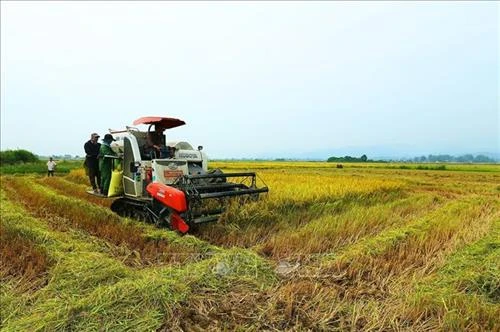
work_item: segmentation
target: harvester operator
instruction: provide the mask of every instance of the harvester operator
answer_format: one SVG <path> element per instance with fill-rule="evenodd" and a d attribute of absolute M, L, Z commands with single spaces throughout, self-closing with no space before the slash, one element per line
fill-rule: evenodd
<path fill-rule="evenodd" d="M 143 158 L 148 159 L 159 159 L 168 158 L 170 154 L 168 148 L 163 144 L 162 139 L 162 134 L 157 132 L 148 132 L 146 138 L 146 142 L 143 146 Z"/>

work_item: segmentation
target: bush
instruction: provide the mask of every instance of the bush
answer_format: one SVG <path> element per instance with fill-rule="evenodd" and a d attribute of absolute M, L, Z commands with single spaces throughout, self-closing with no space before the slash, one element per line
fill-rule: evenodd
<path fill-rule="evenodd" d="M 21 149 L 16 150 L 12 150 L 0 151 L 0 165 L 5 165 L 23 163 L 31 163 L 39 161 L 39 159 L 36 155 L 29 151 Z"/>

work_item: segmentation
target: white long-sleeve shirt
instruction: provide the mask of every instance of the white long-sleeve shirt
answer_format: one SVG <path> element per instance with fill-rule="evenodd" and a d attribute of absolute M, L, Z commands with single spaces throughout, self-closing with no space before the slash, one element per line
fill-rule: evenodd
<path fill-rule="evenodd" d="M 48 171 L 54 171 L 57 164 L 55 161 L 50 161 L 50 159 L 47 163 Z"/>

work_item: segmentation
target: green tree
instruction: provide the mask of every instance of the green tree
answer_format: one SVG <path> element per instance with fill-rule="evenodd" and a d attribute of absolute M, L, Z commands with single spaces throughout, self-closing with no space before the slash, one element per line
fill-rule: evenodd
<path fill-rule="evenodd" d="M 0 151 L 0 163 L 1 165 L 21 163 L 25 163 L 36 162 L 39 160 L 37 156 L 31 152 L 26 150 L 20 149 L 16 150 L 12 150 Z"/>

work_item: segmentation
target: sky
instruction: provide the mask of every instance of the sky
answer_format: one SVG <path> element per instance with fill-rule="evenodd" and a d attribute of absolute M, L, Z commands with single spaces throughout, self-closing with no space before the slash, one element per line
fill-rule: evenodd
<path fill-rule="evenodd" d="M 194 146 L 202 145 L 211 158 L 321 158 L 336 155 L 365 153 L 369 156 L 416 155 L 434 153 L 500 153 L 499 23 L 500 5 L 496 2 L 204 2 L 177 2 L 1 1 L 1 150 L 23 148 L 40 155 L 83 155 L 83 145 L 93 131 L 103 135 L 110 129 L 122 129 L 141 116 L 165 116 L 183 119 L 187 125 L 167 131 L 167 140 L 188 141 Z"/>

